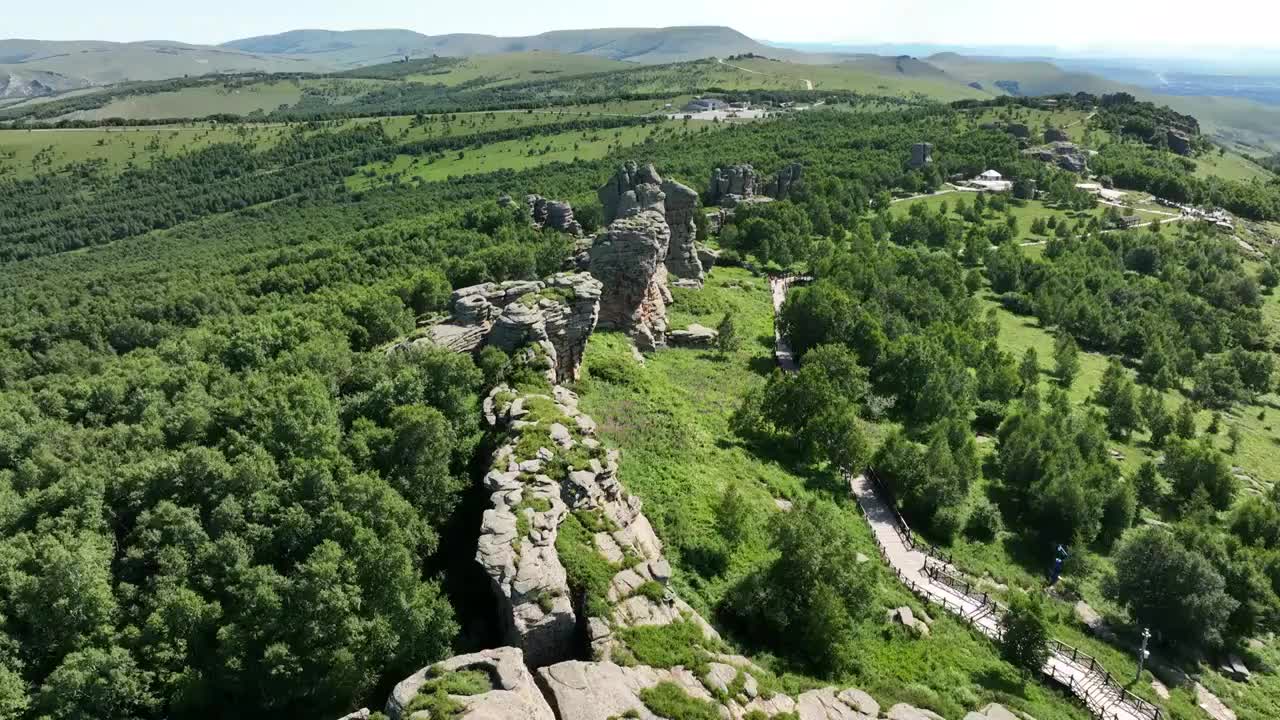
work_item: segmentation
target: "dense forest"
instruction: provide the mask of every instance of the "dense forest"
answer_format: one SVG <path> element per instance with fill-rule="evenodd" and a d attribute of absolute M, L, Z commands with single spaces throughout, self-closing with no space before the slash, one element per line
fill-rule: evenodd
<path fill-rule="evenodd" d="M 806 182 L 790 199 L 737 213 L 718 240 L 729 259 L 810 270 L 818 280 L 788 301 L 781 322 L 805 360 L 804 373 L 773 377 L 739 409 L 734 428 L 752 443 L 776 442 L 843 467 L 878 466 L 907 514 L 940 542 L 999 524 L 1091 544 L 1119 542 L 1117 588 L 1154 552 L 1168 556 L 1170 573 L 1213 601 L 1193 608 L 1155 606 L 1170 643 L 1213 646 L 1275 627 L 1280 614 L 1280 513 L 1269 498 L 1236 506 L 1221 454 L 1175 428 L 1165 439 L 1168 460 L 1151 484 L 1123 476 L 1104 451 L 1107 438 L 1164 417 L 1119 370 L 1106 399 L 1133 397 L 1137 412 L 1073 408 L 1060 393 L 1039 396 L 1036 366 L 1001 349 L 997 324 L 976 297 L 988 285 L 1008 308 L 1036 316 L 1076 344 L 1142 365 L 1141 387 L 1184 391 L 1197 402 L 1225 408 L 1275 387 L 1260 311 L 1260 287 L 1220 237 L 1206 233 L 1101 232 L 1088 226 L 1049 245 L 1041 259 L 1026 256 L 1003 221 L 957 221 L 940 212 L 891 213 L 889 192 L 933 190 L 949 175 L 995 168 L 1072 201 L 1071 176 L 1023 155 L 1013 137 L 973 127 L 954 109 L 929 106 L 874 112 L 815 111 L 690 136 L 677 145 L 653 140 L 603 158 L 352 193 L 342 183 L 360 165 L 402 153 L 428 153 L 553 131 L 616 127 L 645 121 L 602 117 L 396 147 L 376 124 L 345 130 L 304 127 L 272 149 L 222 144 L 113 176 L 54 175 L 7 183 L 0 215 L 0 678 L 0 717 L 326 717 L 381 698 L 394 680 L 481 639 L 445 549 L 472 482 L 472 461 L 483 447 L 476 406 L 481 393 L 509 370 L 503 357 L 383 351 L 424 316 L 443 309 L 452 289 L 482 282 L 542 277 L 561 268 L 571 240 L 532 228 L 522 211 L 499 208 L 496 197 L 531 192 L 570 200 L 592 216 L 596 189 L 625 156 L 652 161 L 667 175 L 702 189 L 711 168 L 746 162 L 767 173 L 800 162 Z M 781 621 L 770 598 L 745 587 L 720 609 L 744 622 L 766 622 L 773 650 L 830 673 L 854 661 L 815 628 Z M 390 113 L 433 108 L 430 89 L 372 97 L 363 112 Z M 526 103 L 547 87 L 534 83 L 475 93 L 476 106 Z M 1141 506 L 1184 518 L 1173 531 L 1126 533 Z M 923 172 L 907 169 L 911 145 L 932 141 L 937 162 Z M 997 435 L 998 448 L 989 471 L 979 461 L 975 429 Z M 570 89 L 617 97 L 616 77 L 602 75 Z M 970 497 L 985 472 L 1004 490 L 998 502 Z M 896 426 L 875 449 L 864 434 L 868 421 Z M 806 528 L 787 525 L 778 537 L 799 544 Z M 441 101 L 467 107 L 467 92 Z"/>

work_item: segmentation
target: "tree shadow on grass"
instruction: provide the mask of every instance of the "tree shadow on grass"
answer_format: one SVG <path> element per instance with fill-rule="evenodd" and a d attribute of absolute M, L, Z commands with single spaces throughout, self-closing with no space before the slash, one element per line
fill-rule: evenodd
<path fill-rule="evenodd" d="M 1016 672 L 1003 670 L 995 667 L 989 667 L 973 676 L 974 681 L 983 688 L 989 691 L 1007 696 L 1026 699 L 1026 683 Z"/>

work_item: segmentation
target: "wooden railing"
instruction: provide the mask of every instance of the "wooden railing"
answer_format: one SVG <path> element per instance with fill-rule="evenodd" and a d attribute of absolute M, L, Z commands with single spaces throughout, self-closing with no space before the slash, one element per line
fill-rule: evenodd
<path fill-rule="evenodd" d="M 966 604 L 948 599 L 944 594 L 930 591 L 891 563 L 886 549 L 876 536 L 879 554 L 902 583 L 925 602 L 937 605 L 960 617 L 984 635 L 999 641 L 1003 630 L 1002 619 L 1009 610 L 986 592 L 978 594 L 972 581 L 953 570 L 952 556 L 917 539 L 895 505 L 892 492 L 871 468 L 865 474 L 893 512 L 892 528 L 907 548 L 926 554 L 924 573 L 930 582 L 950 590 L 977 608 L 969 611 Z M 1045 674 L 1081 698 L 1095 720 L 1115 720 L 1120 717 L 1115 708 L 1117 704 L 1123 704 L 1130 713 L 1146 720 L 1164 720 L 1160 708 L 1126 689 L 1092 656 L 1056 639 L 1049 639 L 1049 651 L 1062 663 L 1069 663 L 1086 672 L 1083 680 L 1075 675 L 1060 671 L 1052 662 L 1044 668 Z M 982 622 L 993 615 L 996 619 L 994 631 Z M 859 502 L 858 508 L 865 518 L 866 511 Z M 852 479 L 846 472 L 846 483 Z"/>

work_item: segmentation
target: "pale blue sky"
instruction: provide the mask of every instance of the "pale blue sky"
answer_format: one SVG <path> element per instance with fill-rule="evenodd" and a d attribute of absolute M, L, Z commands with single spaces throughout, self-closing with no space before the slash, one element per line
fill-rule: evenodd
<path fill-rule="evenodd" d="M 1142 49 L 1164 47 L 1247 46 L 1280 49 L 1280 1 L 1263 0 L 989 0 L 667 0 L 219 0 L 199 2 L 175 0 L 55 0 L 51 2 L 11 2 L 5 11 L 0 38 L 135 40 L 158 39 L 210 43 L 301 28 L 345 29 L 399 27 L 430 34 L 457 32 L 522 35 L 557 29 L 592 27 L 646 27 L 708 24 L 729 25 L 753 37 L 779 41 L 918 42 L 977 45 L 1054 45 L 1066 48 Z"/>

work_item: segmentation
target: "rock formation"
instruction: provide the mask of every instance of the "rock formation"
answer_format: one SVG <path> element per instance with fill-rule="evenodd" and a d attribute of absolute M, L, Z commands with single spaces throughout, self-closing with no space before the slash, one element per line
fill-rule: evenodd
<path fill-rule="evenodd" d="M 924 142 L 922 143 L 917 143 L 912 146 L 912 153 L 908 164 L 911 169 L 921 169 L 933 162 L 932 156 L 933 144 Z"/>
<path fill-rule="evenodd" d="M 1051 143 L 1054 142 L 1062 142 L 1069 141 L 1070 138 L 1064 130 L 1052 127 L 1045 130 L 1044 135 L 1045 142 Z"/>
<path fill-rule="evenodd" d="M 691 324 L 686 329 L 673 331 L 668 336 L 669 343 L 673 346 L 682 347 L 697 347 L 706 348 L 715 346 L 719 337 L 718 331 L 698 324 Z"/>
<path fill-rule="evenodd" d="M 696 251 L 697 231 L 695 220 L 698 204 L 698 196 L 696 191 L 676 181 L 663 179 L 652 165 L 639 166 L 636 162 L 627 162 L 596 192 L 604 209 L 605 222 L 611 224 L 618 220 L 649 212 L 660 213 L 669 228 L 669 249 L 661 259 L 668 271 L 678 278 L 701 281 L 705 275 Z"/>
<path fill-rule="evenodd" d="M 531 194 L 526 196 L 525 203 L 534 226 L 538 228 L 548 228 L 577 236 L 582 236 L 582 226 L 575 220 L 573 208 L 568 202 L 548 199 L 540 195 Z M 514 204 L 509 196 L 502 196 L 499 200 L 499 205 L 508 206 Z"/>
<path fill-rule="evenodd" d="M 666 268 L 663 262 L 669 251 L 670 229 L 662 214 L 654 210 L 648 210 L 614 221 L 605 232 L 596 237 L 591 251 L 590 273 L 604 285 L 600 305 L 599 328 L 623 331 L 630 335 L 641 350 L 650 351 L 665 346 L 667 327 L 666 306 L 670 299 L 666 283 Z"/>
<path fill-rule="evenodd" d="M 773 178 L 765 179 L 750 165 L 738 165 L 727 168 L 717 168 L 712 172 L 708 194 L 708 198 L 712 204 L 724 207 L 735 207 L 740 204 L 752 202 L 767 202 L 774 199 L 781 200 L 787 198 L 802 179 L 803 167 L 796 162 L 783 168 Z"/>
<path fill-rule="evenodd" d="M 450 301 L 451 317 L 425 328 L 424 335 L 393 347 L 392 352 L 428 346 L 439 346 L 458 352 L 474 352 L 489 344 L 509 353 L 525 352 L 525 360 L 543 369 L 551 383 L 576 379 L 587 341 L 598 323 L 602 285 L 588 273 L 563 273 L 540 281 L 514 281 L 484 284 L 455 290 Z"/>
<path fill-rule="evenodd" d="M 777 200 L 784 200 L 789 197 L 793 189 L 801 183 L 803 175 L 803 166 L 798 163 L 793 163 L 781 169 L 776 176 L 765 185 L 764 194 Z"/>
<path fill-rule="evenodd" d="M 670 274 L 678 278 L 701 281 L 704 276 L 704 269 L 697 250 L 697 228 L 695 216 L 698 211 L 698 193 L 689 187 L 673 180 L 664 180 L 661 186 L 665 199 L 665 218 L 670 229 L 670 244 L 664 263 Z"/>
<path fill-rule="evenodd" d="M 717 168 L 712 172 L 708 195 L 709 201 L 714 205 L 718 205 L 732 207 L 749 198 L 753 198 L 756 194 L 756 187 L 760 177 L 751 165 L 737 165 L 726 168 Z"/>
<path fill-rule="evenodd" d="M 393 720 L 401 720 L 415 697 L 434 680 L 446 678 L 451 673 L 466 671 L 480 671 L 488 676 L 492 690 L 477 695 L 449 695 L 450 699 L 465 708 L 458 717 L 470 720 L 555 720 L 555 716 L 526 665 L 524 655 L 516 648 L 504 647 L 456 657 L 423 669 L 397 684 L 386 704 L 386 714 Z M 418 712 L 409 715 L 417 720 Z"/>
<path fill-rule="evenodd" d="M 1166 140 L 1168 148 L 1175 153 L 1184 156 L 1190 156 L 1192 153 L 1191 137 L 1185 132 L 1179 129 L 1169 128 L 1166 132 Z"/>
<path fill-rule="evenodd" d="M 487 422 L 510 433 L 509 440 L 498 449 L 484 482 L 492 507 L 484 512 L 476 558 L 490 578 L 499 603 L 506 642 L 522 649 L 530 667 L 538 667 L 586 655 L 579 638 L 586 638 L 592 658 L 611 659 L 619 642 L 617 629 L 639 625 L 664 625 L 683 620 L 697 623 L 708 639 L 719 639 L 714 630 L 685 603 L 668 592 L 656 600 L 652 593 L 638 592 L 642 587 L 666 587 L 672 572 L 638 498 L 626 493 L 617 477 L 617 452 L 605 450 L 594 437 L 596 424 L 578 409 L 576 395 L 558 385 L 548 394 L 517 395 L 504 387 L 497 388 L 483 403 Z M 609 587 L 585 588 L 567 572 L 560 555 L 567 550 L 580 560 L 583 553 L 595 554 L 597 562 L 614 569 Z M 570 536 L 562 537 L 562 527 L 568 520 L 573 523 Z"/>

